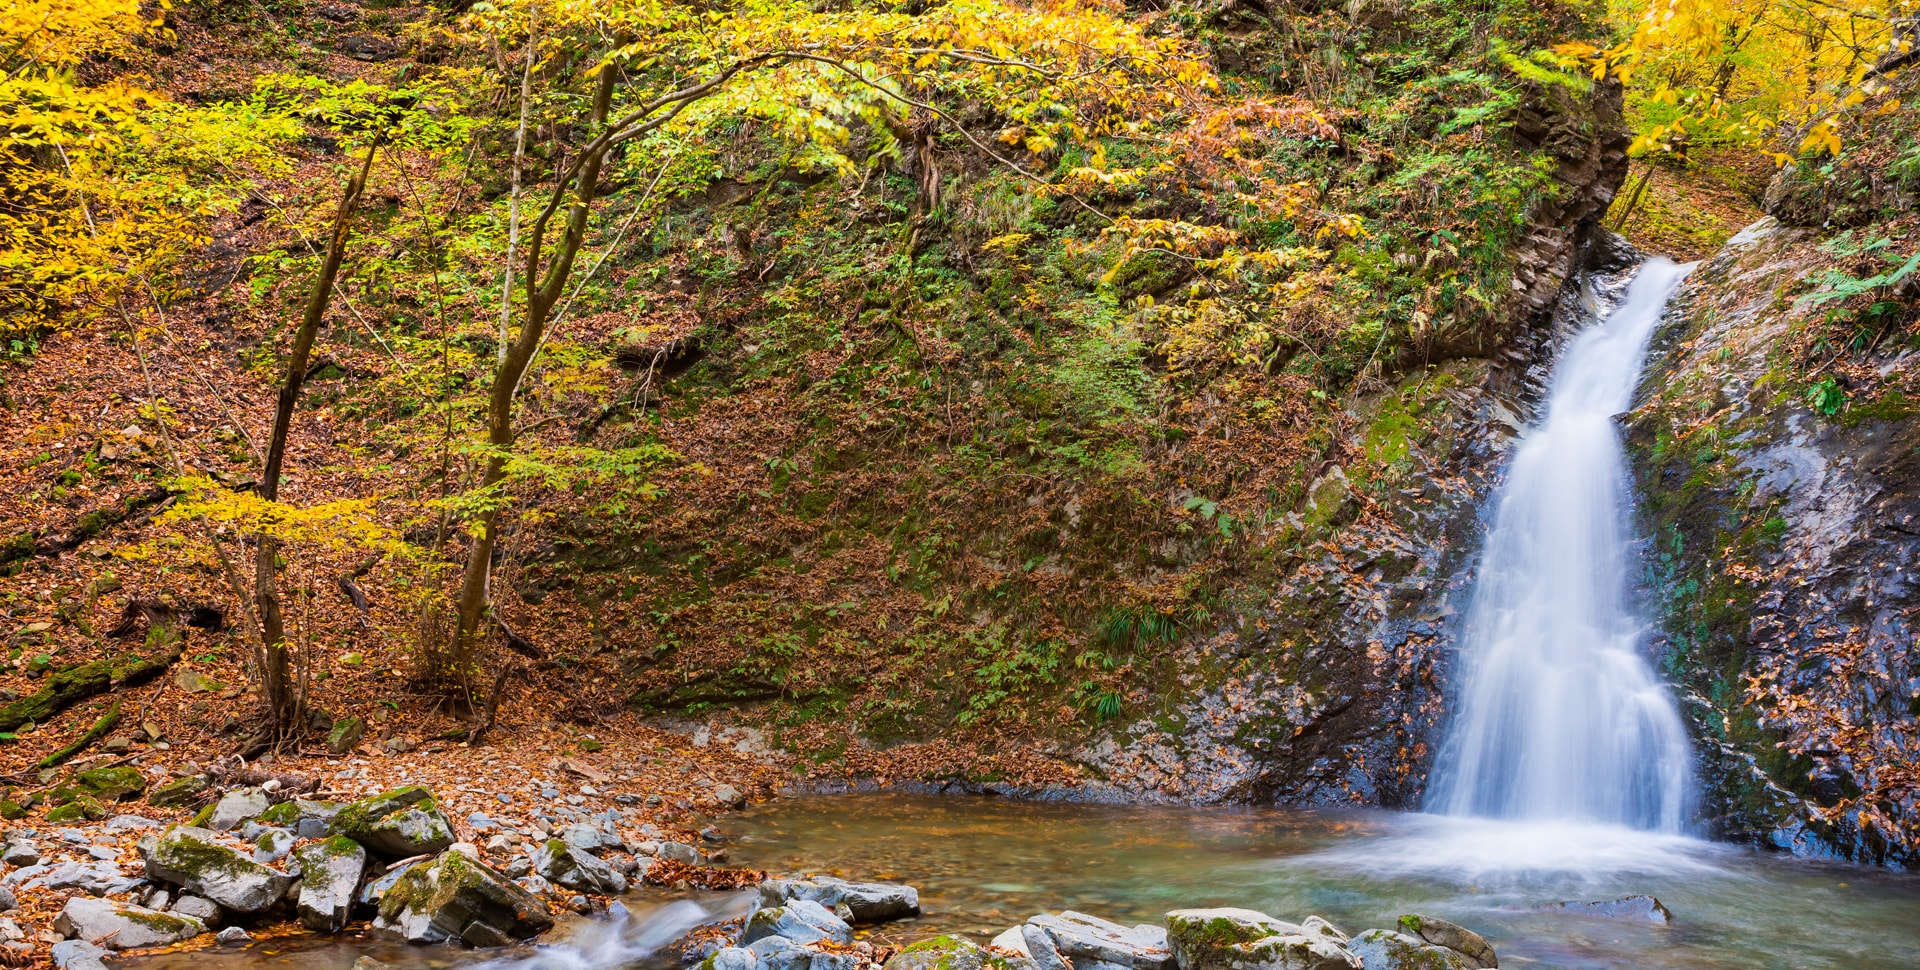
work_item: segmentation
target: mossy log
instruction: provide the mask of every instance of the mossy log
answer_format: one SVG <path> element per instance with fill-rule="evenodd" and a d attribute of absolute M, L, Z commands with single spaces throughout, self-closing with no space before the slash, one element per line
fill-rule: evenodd
<path fill-rule="evenodd" d="M 178 651 L 151 657 L 120 655 L 66 668 L 51 675 L 40 691 L 0 708 L 0 731 L 12 731 L 27 723 L 44 723 L 68 707 L 119 686 L 141 683 L 161 673 L 180 658 Z"/>
<path fill-rule="evenodd" d="M 47 768 L 58 764 L 101 739 L 118 724 L 121 714 L 121 704 L 117 699 L 109 711 L 101 717 L 78 739 L 36 763 L 36 768 Z"/>

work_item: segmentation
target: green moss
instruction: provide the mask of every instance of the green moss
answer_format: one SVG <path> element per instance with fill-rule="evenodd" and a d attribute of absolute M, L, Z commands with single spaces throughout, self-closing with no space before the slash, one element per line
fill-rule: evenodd
<path fill-rule="evenodd" d="M 297 824 L 300 818 L 300 811 L 295 801 L 287 801 L 273 805 L 256 817 L 263 824 L 281 827 L 291 827 Z"/>
<path fill-rule="evenodd" d="M 121 799 L 138 794 L 146 788 L 146 778 L 136 769 L 129 766 L 89 769 L 75 776 L 76 782 L 86 787 L 97 797 L 104 799 Z"/>
<path fill-rule="evenodd" d="M 154 789 L 148 796 L 148 803 L 158 807 L 177 807 L 186 805 L 196 796 L 207 788 L 210 780 L 204 775 L 188 775 L 168 782 Z"/>
<path fill-rule="evenodd" d="M 64 804 L 55 807 L 49 810 L 46 816 L 48 823 L 73 822 L 104 819 L 108 813 L 101 803 L 88 795 L 80 794 Z"/>

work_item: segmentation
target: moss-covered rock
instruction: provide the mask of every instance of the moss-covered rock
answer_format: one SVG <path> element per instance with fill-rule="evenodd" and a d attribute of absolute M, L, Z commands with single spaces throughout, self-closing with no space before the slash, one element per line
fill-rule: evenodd
<path fill-rule="evenodd" d="M 293 868 L 301 881 L 295 903 L 301 924 L 319 932 L 338 932 L 346 926 L 357 888 L 366 867 L 367 853 L 360 844 L 344 836 L 337 835 L 301 848 L 295 854 Z"/>
<path fill-rule="evenodd" d="M 624 892 L 627 887 L 625 878 L 590 853 L 572 846 L 560 839 L 551 839 L 534 851 L 533 866 L 540 875 L 556 884 L 583 892 L 612 896 Z"/>
<path fill-rule="evenodd" d="M 363 739 L 366 729 L 365 724 L 360 718 L 348 716 L 336 719 L 327 735 L 327 747 L 333 754 L 345 754 L 355 749 Z"/>
<path fill-rule="evenodd" d="M 214 831 L 184 825 L 139 843 L 149 878 L 177 885 L 215 902 L 225 910 L 246 914 L 264 911 L 283 898 L 294 880 L 288 874 L 253 861 L 235 848 L 220 843 Z"/>
<path fill-rule="evenodd" d="M 457 851 L 448 850 L 429 864 L 411 867 L 381 896 L 374 928 L 419 943 L 437 943 L 456 938 L 474 946 L 502 946 L 528 939 L 553 926 L 553 919 L 545 903 L 513 883 L 505 875 Z"/>
<path fill-rule="evenodd" d="M 130 766 L 117 766 L 82 771 L 75 776 L 75 782 L 89 790 L 95 797 L 105 800 L 121 800 L 136 797 L 147 788 L 146 779 L 138 770 Z"/>
<path fill-rule="evenodd" d="M 171 780 L 153 789 L 147 796 L 148 803 L 157 807 L 183 807 L 194 801 L 197 796 L 209 786 L 210 781 L 205 774 L 193 774 Z"/>
<path fill-rule="evenodd" d="M 914 943 L 892 956 L 883 966 L 884 970 L 1009 970 L 1011 962 L 962 937 L 951 935 L 943 935 Z"/>
<path fill-rule="evenodd" d="M 46 817 L 50 823 L 60 823 L 103 820 L 107 817 L 108 811 L 99 801 L 86 794 L 74 794 L 70 800 L 49 810 Z"/>
<path fill-rule="evenodd" d="M 442 851 L 453 844 L 455 839 L 450 822 L 428 789 L 418 786 L 405 786 L 342 806 L 334 817 L 333 830 L 358 842 L 373 852 L 390 857 L 402 857 Z"/>
<path fill-rule="evenodd" d="M 158 912 L 128 903 L 82 896 L 69 899 L 54 923 L 56 930 L 70 937 L 118 949 L 135 949 L 165 945 L 186 940 L 205 932 L 207 927 L 200 920 L 179 914 Z"/>

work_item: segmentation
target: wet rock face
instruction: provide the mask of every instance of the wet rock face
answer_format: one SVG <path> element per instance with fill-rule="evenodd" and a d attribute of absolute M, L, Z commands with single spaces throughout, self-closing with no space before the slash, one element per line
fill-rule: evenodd
<path fill-rule="evenodd" d="M 55 929 L 67 936 L 117 949 L 135 949 L 165 945 L 186 940 L 207 931 L 201 920 L 176 914 L 159 912 L 127 903 L 87 897 L 74 897 L 69 900 L 55 921 Z"/>
<path fill-rule="evenodd" d="M 1836 854 L 1860 861 L 1912 864 L 1920 858 L 1920 798 L 1901 777 L 1913 762 L 1920 666 L 1914 621 L 1920 593 L 1920 424 L 1903 401 L 1829 416 L 1815 411 L 1785 350 L 1795 334 L 1791 294 L 1819 260 L 1814 235 L 1767 221 L 1744 232 L 1689 277 L 1655 340 L 1638 407 L 1627 419 L 1629 448 L 1637 480 L 1651 596 L 1659 603 L 1669 674 L 1684 682 L 1683 712 L 1693 721 L 1704 799 L 1699 811 L 1725 837 L 1761 841 L 1804 854 Z M 1883 369 L 1910 367 L 1912 353 L 1895 347 L 1867 364 Z"/>
<path fill-rule="evenodd" d="M 859 922 L 876 922 L 906 918 L 920 914 L 918 891 L 911 886 L 874 883 L 852 883 L 830 877 L 815 877 L 807 880 L 769 879 L 760 885 L 759 891 L 766 906 L 780 906 L 791 900 L 809 900 L 834 911 L 845 906 L 850 919 Z"/>

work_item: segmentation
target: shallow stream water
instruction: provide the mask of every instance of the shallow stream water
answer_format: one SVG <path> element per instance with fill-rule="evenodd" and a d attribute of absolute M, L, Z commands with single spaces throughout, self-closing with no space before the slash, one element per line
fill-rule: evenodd
<path fill-rule="evenodd" d="M 1495 944 L 1502 968 L 1777 968 L 1781 970 L 1910 970 L 1920 966 L 1920 876 L 1804 861 L 1680 837 L 1609 827 L 1480 821 L 1398 813 L 1120 806 L 1021 802 L 989 798 L 862 794 L 781 799 L 722 822 L 736 865 L 913 884 L 920 889 L 924 916 L 875 929 L 876 942 L 903 942 L 949 931 L 981 940 L 1038 912 L 1073 909 L 1124 922 L 1159 922 L 1170 908 L 1232 905 L 1295 920 L 1317 913 L 1352 933 L 1412 912 L 1451 919 L 1484 933 Z M 364 952 L 406 969 L 456 967 L 468 970 L 602 970 L 675 965 L 666 954 L 646 955 L 702 920 L 743 915 L 751 895 L 685 897 L 638 891 L 625 899 L 630 918 L 578 920 L 555 931 L 541 946 L 487 956 L 440 947 L 414 948 L 355 937 L 327 941 L 312 937 L 259 942 L 248 948 L 144 957 L 124 964 L 126 970 L 344 970 Z M 1635 893 L 1656 895 L 1674 914 L 1670 926 L 1549 909 L 1555 903 L 1607 900 Z"/>

